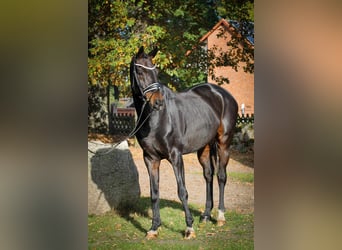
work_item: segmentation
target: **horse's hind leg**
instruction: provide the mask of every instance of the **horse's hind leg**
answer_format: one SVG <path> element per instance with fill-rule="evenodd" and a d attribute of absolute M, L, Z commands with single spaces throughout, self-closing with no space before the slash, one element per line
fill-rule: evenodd
<path fill-rule="evenodd" d="M 211 149 L 209 144 L 197 152 L 198 159 L 203 169 L 203 175 L 206 181 L 206 200 L 205 209 L 204 213 L 200 216 L 200 221 L 206 222 L 206 221 L 210 220 L 211 216 L 211 211 L 213 207 L 213 182 L 214 166 L 211 157 Z"/>
<path fill-rule="evenodd" d="M 217 146 L 219 162 L 218 163 L 218 170 L 217 175 L 219 187 L 219 199 L 218 214 L 217 221 L 218 225 L 223 225 L 225 222 L 224 211 L 225 213 L 224 196 L 224 191 L 227 180 L 227 174 L 226 170 L 230 155 L 229 154 L 229 146 L 233 136 L 233 129 L 231 128 L 225 131 L 227 131 L 226 133 L 223 128 L 221 131 L 219 129 L 218 137 L 218 141 Z"/>
<path fill-rule="evenodd" d="M 218 152 L 219 156 L 219 160 L 217 176 L 219 188 L 219 199 L 218 214 L 217 221 L 218 225 L 223 225 L 225 222 L 224 211 L 225 213 L 224 195 L 224 191 L 227 179 L 226 167 L 229 160 L 229 153 L 227 149 L 226 150 L 224 146 L 222 147 L 219 146 Z"/>

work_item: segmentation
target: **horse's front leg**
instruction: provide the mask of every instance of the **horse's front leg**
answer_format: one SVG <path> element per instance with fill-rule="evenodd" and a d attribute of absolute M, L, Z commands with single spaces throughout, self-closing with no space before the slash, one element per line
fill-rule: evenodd
<path fill-rule="evenodd" d="M 185 239 L 189 239 L 194 238 L 196 237 L 195 232 L 192 226 L 193 222 L 193 218 L 190 211 L 188 204 L 188 193 L 186 189 L 185 182 L 184 169 L 184 165 L 182 155 L 181 153 L 177 151 L 173 151 L 171 154 L 170 161 L 173 167 L 177 183 L 178 191 L 178 195 L 183 205 L 183 206 L 185 213 L 185 219 L 187 227 L 185 231 Z"/>
<path fill-rule="evenodd" d="M 156 238 L 158 234 L 157 228 L 161 225 L 160 213 L 159 202 L 159 172 L 160 160 L 155 160 L 148 156 L 144 153 L 144 160 L 149 174 L 150 182 L 150 195 L 151 199 L 153 216 L 152 221 L 152 225 L 150 229 L 147 233 L 146 238 L 149 239 Z"/>

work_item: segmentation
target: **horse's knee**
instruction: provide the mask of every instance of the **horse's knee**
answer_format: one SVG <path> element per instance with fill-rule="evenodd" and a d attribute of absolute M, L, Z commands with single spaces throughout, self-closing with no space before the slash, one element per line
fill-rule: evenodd
<path fill-rule="evenodd" d="M 151 202 L 154 203 L 158 201 L 159 197 L 159 189 L 157 188 L 151 187 L 150 192 Z"/>
<path fill-rule="evenodd" d="M 226 170 L 228 162 L 230 157 L 228 149 L 224 147 L 221 147 L 219 151 L 219 164 L 217 176 L 218 177 L 218 181 L 222 183 L 226 183 L 227 175 Z"/>
<path fill-rule="evenodd" d="M 217 174 L 218 181 L 219 183 L 223 183 L 225 184 L 227 180 L 227 177 L 226 168 L 220 168 Z"/>
<path fill-rule="evenodd" d="M 207 167 L 203 169 L 203 175 L 206 181 L 208 182 L 212 182 L 213 180 L 213 172 L 210 167 Z"/>
<path fill-rule="evenodd" d="M 182 187 L 178 188 L 178 195 L 181 201 L 184 201 L 188 199 L 188 193 L 185 187 Z"/>

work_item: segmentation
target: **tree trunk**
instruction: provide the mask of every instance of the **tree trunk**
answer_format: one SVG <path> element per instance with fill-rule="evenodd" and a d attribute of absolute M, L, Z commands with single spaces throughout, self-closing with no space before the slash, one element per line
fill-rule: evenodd
<path fill-rule="evenodd" d="M 108 125 L 108 134 L 110 134 L 112 126 L 112 116 L 110 104 L 110 90 L 111 84 L 109 80 L 107 87 L 107 109 Z"/>

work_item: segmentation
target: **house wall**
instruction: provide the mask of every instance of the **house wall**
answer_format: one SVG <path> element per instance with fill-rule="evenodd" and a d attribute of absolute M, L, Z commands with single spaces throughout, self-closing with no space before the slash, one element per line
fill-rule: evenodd
<path fill-rule="evenodd" d="M 241 114 L 241 104 L 244 103 L 245 105 L 245 114 L 254 114 L 254 74 L 249 73 L 245 73 L 243 69 L 243 63 L 239 64 L 238 73 L 233 68 L 229 67 L 216 67 L 214 73 L 216 77 L 223 76 L 228 77 L 230 82 L 229 84 L 222 84 L 221 86 L 230 92 L 234 97 L 238 103 L 239 107 L 239 114 Z M 228 48 L 226 44 L 231 39 L 231 34 L 226 29 L 225 36 L 217 37 L 218 34 L 222 33 L 223 26 L 220 26 L 209 35 L 207 39 L 207 43 L 208 49 L 212 49 L 214 45 L 224 50 Z M 211 79 L 211 75 L 208 74 L 208 82 L 214 83 L 218 83 Z"/>

